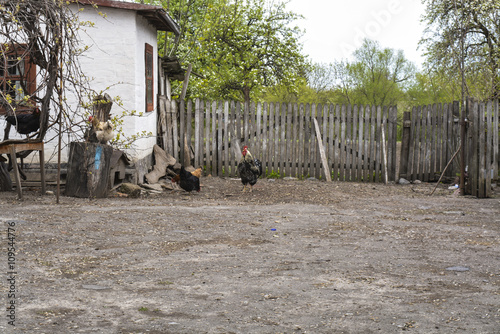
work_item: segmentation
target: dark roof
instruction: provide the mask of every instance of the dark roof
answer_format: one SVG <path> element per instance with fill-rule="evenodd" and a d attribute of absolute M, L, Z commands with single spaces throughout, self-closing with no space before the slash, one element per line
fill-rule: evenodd
<path fill-rule="evenodd" d="M 179 28 L 172 18 L 166 13 L 165 9 L 161 7 L 130 2 L 111 0 L 74 0 L 74 2 L 84 5 L 95 5 L 98 7 L 105 7 L 129 10 L 134 10 L 140 15 L 147 19 L 149 23 L 156 27 L 158 30 L 172 32 L 176 35 L 180 34 Z"/>

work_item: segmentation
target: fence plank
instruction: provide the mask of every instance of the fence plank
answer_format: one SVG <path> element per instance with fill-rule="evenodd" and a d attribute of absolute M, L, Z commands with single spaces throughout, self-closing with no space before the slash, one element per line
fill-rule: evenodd
<path fill-rule="evenodd" d="M 493 168 L 494 162 L 492 159 L 493 138 L 492 134 L 495 130 L 493 127 L 492 101 L 488 101 L 486 107 L 486 111 L 485 118 L 486 116 L 485 125 L 486 136 L 485 153 L 485 183 L 486 181 L 485 190 L 485 197 L 491 197 L 491 185 Z"/>
<path fill-rule="evenodd" d="M 369 182 L 370 180 L 370 128 L 371 122 L 370 117 L 371 119 L 372 110 L 371 106 L 366 105 L 365 110 L 365 134 L 364 143 L 365 145 L 364 150 L 365 156 L 364 154 L 363 169 L 363 181 L 365 182 Z"/>
<path fill-rule="evenodd" d="M 235 121 L 236 133 L 236 137 L 235 150 L 234 148 L 235 154 L 235 158 L 236 164 L 238 163 L 241 158 L 242 146 L 241 148 L 242 130 L 242 106 L 240 102 L 236 102 L 236 117 Z"/>
<path fill-rule="evenodd" d="M 212 144 L 212 162 L 211 167 L 213 176 L 218 176 L 217 161 L 218 160 L 217 151 L 217 102 L 213 100 L 212 107 L 212 118 L 211 116 L 212 122 L 211 142 Z"/>
<path fill-rule="evenodd" d="M 428 105 L 426 115 L 426 148 L 425 167 L 425 173 L 424 178 L 425 182 L 429 182 L 431 179 L 431 173 L 432 167 L 431 163 L 432 149 L 432 123 L 431 125 L 432 117 L 432 105 Z"/>
<path fill-rule="evenodd" d="M 281 153 L 280 146 L 280 121 L 281 105 L 280 103 L 276 103 L 275 108 L 275 133 L 274 140 L 275 170 L 278 175 L 281 175 L 281 170 L 282 166 L 280 164 L 281 161 L 280 156 L 280 151 Z"/>
<path fill-rule="evenodd" d="M 268 129 L 268 105 L 266 101 L 263 105 L 262 116 L 262 133 L 261 137 L 262 143 L 262 159 L 261 161 L 263 170 L 263 174 L 265 177 L 266 173 L 268 158 L 268 135 L 267 137 Z"/>
<path fill-rule="evenodd" d="M 259 141 L 260 137 L 259 135 L 258 122 L 260 125 L 259 115 L 261 114 L 261 110 L 262 106 L 261 102 L 256 102 L 258 103 L 253 103 L 253 107 L 251 108 L 252 114 L 252 135 L 251 133 L 252 139 L 252 145 L 251 143 L 252 149 L 252 153 L 254 153 L 254 158 L 256 158 L 260 160 L 260 145 Z"/>
<path fill-rule="evenodd" d="M 320 129 L 322 128 L 322 113 L 323 107 L 321 103 L 317 104 L 314 117 L 313 117 L 311 125 L 314 130 L 313 132 L 314 136 L 312 137 L 314 140 L 312 150 L 313 148 L 313 155 L 312 159 L 314 163 L 314 177 L 318 179 L 322 177 L 321 170 L 321 162 L 319 149 L 318 142 L 321 137 L 318 137 L 316 133 L 315 124 L 314 119 L 317 122 Z"/>
<path fill-rule="evenodd" d="M 431 127 L 429 133 L 431 137 L 430 140 L 430 147 L 427 149 L 430 149 L 430 159 L 429 180 L 432 181 L 435 179 L 435 174 L 437 170 L 436 167 L 436 161 L 437 139 L 437 107 L 434 103 L 430 108 L 430 119 L 429 126 Z"/>
<path fill-rule="evenodd" d="M 454 154 L 453 150 L 457 151 L 456 150 L 453 144 L 454 124 L 454 118 L 452 112 L 452 104 L 446 104 L 445 107 L 447 126 L 446 124 L 447 131 L 446 144 L 445 142 L 446 148 L 446 161 L 449 162 Z M 455 163 L 453 162 L 450 169 L 448 168 L 446 175 L 450 177 L 454 175 L 455 168 L 454 167 Z"/>
<path fill-rule="evenodd" d="M 370 124 L 370 143 L 369 172 L 369 176 L 368 181 L 373 182 L 375 177 L 374 173 L 375 173 L 376 156 L 376 140 L 375 136 L 376 130 L 377 108 L 376 106 L 372 106 Z"/>
<path fill-rule="evenodd" d="M 308 117 L 308 125 L 307 129 L 308 133 L 308 154 L 306 158 L 306 162 L 308 163 L 308 176 L 311 177 L 315 177 L 314 151 L 315 145 L 315 141 L 314 128 L 313 119 L 316 115 L 316 104 L 312 103 L 314 104 L 311 104 L 310 113 Z"/>
<path fill-rule="evenodd" d="M 300 105 L 299 112 L 299 121 L 298 134 L 299 138 L 298 145 L 298 154 L 297 159 L 298 167 L 297 165 L 298 170 L 297 171 L 298 175 L 297 176 L 301 175 L 300 176 L 304 175 L 304 166 L 303 168 L 304 161 L 303 156 L 304 158 L 304 136 L 305 116 L 306 110 L 304 110 L 308 107 L 301 103 Z"/>
<path fill-rule="evenodd" d="M 221 135 L 222 139 L 221 144 L 221 146 L 223 141 L 224 156 L 223 154 L 224 160 L 224 176 L 230 176 L 229 151 L 229 141 L 230 135 L 228 126 L 229 120 L 229 101 L 225 101 L 224 104 L 224 112 L 222 116 L 223 118 L 222 123 L 223 121 L 223 132 Z"/>
<path fill-rule="evenodd" d="M 398 112 L 397 110 L 397 106 L 395 106 L 390 109 L 389 119 L 387 124 L 389 137 L 388 140 L 388 146 L 389 150 L 388 154 L 390 163 L 390 172 L 389 170 L 390 176 L 389 181 L 396 181 L 397 175 L 396 176 L 397 170 L 397 163 L 398 165 L 397 156 L 397 116 Z"/>
<path fill-rule="evenodd" d="M 485 131 L 485 108 L 484 103 L 479 104 L 477 130 L 479 133 L 478 143 L 479 147 L 478 154 L 479 154 L 477 164 L 478 162 L 478 196 L 476 197 L 482 198 L 486 197 L 486 163 L 486 152 L 485 148 L 486 144 Z"/>
<path fill-rule="evenodd" d="M 323 148 L 324 151 L 327 164 L 326 165 L 322 166 L 322 168 L 326 168 L 330 171 L 328 159 L 328 122 L 329 110 L 329 106 L 328 104 L 324 104 L 323 109 L 323 113 L 322 122 L 323 130 L 322 134 Z M 331 172 L 330 174 L 330 180 L 331 178 Z"/>
<path fill-rule="evenodd" d="M 195 115 L 194 119 L 195 117 L 194 123 L 195 121 L 194 140 L 194 164 L 195 168 L 197 168 L 199 164 L 200 156 L 200 142 L 201 138 L 199 135 L 201 127 L 200 120 L 200 100 L 198 97 L 195 101 L 195 110 L 194 108 Z"/>
<path fill-rule="evenodd" d="M 275 147 L 274 137 L 275 131 L 275 103 L 270 103 L 269 108 L 269 134 L 268 132 L 269 138 L 268 150 L 269 152 L 268 173 L 270 174 L 274 174 L 275 172 L 275 159 L 276 159 L 274 147 Z"/>
<path fill-rule="evenodd" d="M 185 164 L 190 165 L 193 157 L 192 158 L 191 149 L 193 144 L 192 140 L 193 136 L 193 112 L 194 114 L 193 105 L 193 101 L 188 99 L 187 104 L 187 110 L 186 125 L 187 143 L 188 155 L 187 159 L 185 156 Z"/>
<path fill-rule="evenodd" d="M 499 120 L 500 116 L 499 111 L 499 101 L 495 100 L 493 104 L 493 129 L 492 133 L 493 137 L 493 171 L 494 179 L 498 181 L 499 174 L 500 160 L 499 149 L 500 145 L 499 134 Z"/>
<path fill-rule="evenodd" d="M 291 103 L 289 103 L 288 106 L 286 117 L 286 152 L 285 156 L 286 156 L 285 160 L 286 166 L 285 175 L 283 176 L 290 175 L 291 175 L 292 151 L 292 142 L 293 138 L 292 131 L 292 123 L 293 111 L 293 107 Z"/>
<path fill-rule="evenodd" d="M 375 158 L 374 181 L 376 182 L 380 182 L 381 180 L 380 175 L 381 177 L 381 160 L 382 162 L 381 155 L 382 157 L 381 148 L 381 134 L 382 120 L 382 116 L 383 110 L 381 106 L 378 106 L 377 109 L 376 127 L 375 138 L 375 143 L 376 151 Z"/>
<path fill-rule="evenodd" d="M 347 111 L 345 105 L 342 105 L 340 109 L 339 128 L 340 133 L 339 142 L 340 146 L 339 147 L 339 177 L 340 181 L 345 181 L 345 173 L 346 151 L 346 147 L 345 143 L 346 137 L 346 115 Z"/>
<path fill-rule="evenodd" d="M 166 104 L 170 106 L 170 110 L 172 122 L 172 126 L 173 130 L 172 132 L 173 140 L 173 153 L 172 151 L 173 156 L 177 159 L 179 159 L 178 148 L 179 148 L 178 123 L 178 110 L 176 101 L 168 101 Z"/>
<path fill-rule="evenodd" d="M 298 177 L 297 171 L 298 165 L 297 167 L 298 147 L 298 130 L 299 128 L 298 123 L 299 111 L 299 107 L 297 103 L 294 103 L 293 108 L 292 131 L 293 131 L 292 144 L 292 157 L 291 155 L 292 166 L 290 176 Z"/>
<path fill-rule="evenodd" d="M 224 176 L 223 171 L 223 139 L 222 135 L 223 125 L 223 103 L 222 101 L 218 103 L 217 114 L 217 152 L 218 156 L 217 163 L 218 161 L 217 168 L 217 175 L 220 176 Z"/>
<path fill-rule="evenodd" d="M 436 134 L 436 173 L 437 171 L 440 175 L 441 174 L 443 170 L 445 165 L 444 164 L 442 155 L 443 145 L 443 127 L 442 108 L 442 104 L 437 104 L 436 107 L 436 125 L 437 129 Z"/>
<path fill-rule="evenodd" d="M 238 143 L 239 139 L 237 136 L 236 127 L 236 103 L 232 100 L 230 104 L 229 123 L 229 128 L 230 136 L 229 134 L 230 146 L 230 162 L 231 170 L 230 177 L 237 177 L 237 168 L 239 153 L 239 147 Z"/>
<path fill-rule="evenodd" d="M 211 131 L 210 133 L 211 127 L 211 117 L 210 102 L 206 100 L 205 105 L 205 166 L 207 175 L 212 174 L 212 170 L 210 165 L 210 161 L 212 161 L 212 159 L 210 141 L 211 135 L 210 137 Z"/>
<path fill-rule="evenodd" d="M 470 156 L 472 159 L 469 164 L 469 178 L 471 186 L 471 193 L 474 197 L 478 195 L 478 182 L 477 184 L 478 176 L 478 170 L 477 166 L 478 156 L 478 132 L 477 125 L 479 122 L 479 117 L 478 106 L 477 102 L 471 102 L 472 108 L 468 111 L 472 112 L 469 115 L 472 122 L 470 127 L 471 131 L 471 147 L 469 148 Z"/>
<path fill-rule="evenodd" d="M 358 111 L 359 118 L 358 121 L 358 137 L 357 160 L 357 165 L 356 180 L 361 183 L 363 176 L 363 160 L 364 150 L 363 152 L 364 142 L 363 132 L 364 126 L 364 111 L 365 107 L 362 105 L 360 105 Z"/>
<path fill-rule="evenodd" d="M 352 107 L 350 104 L 346 106 L 346 122 L 345 126 L 346 130 L 345 137 L 345 148 L 346 152 L 345 169 L 345 181 L 352 181 L 351 176 L 352 152 Z"/>
<path fill-rule="evenodd" d="M 358 105 L 353 105 L 352 122 L 352 131 L 351 154 L 351 181 L 357 181 L 358 159 L 358 146 L 357 142 L 359 113 L 359 109 Z"/>

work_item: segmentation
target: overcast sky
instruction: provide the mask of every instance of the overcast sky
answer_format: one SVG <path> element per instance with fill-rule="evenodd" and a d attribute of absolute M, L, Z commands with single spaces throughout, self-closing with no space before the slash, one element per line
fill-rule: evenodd
<path fill-rule="evenodd" d="M 304 51 L 314 62 L 329 63 L 343 59 L 350 59 L 353 51 L 361 46 L 362 41 L 365 37 L 379 42 L 381 47 L 404 51 L 405 57 L 420 67 L 423 61 L 422 50 L 416 50 L 425 26 L 419 22 L 425 8 L 419 0 L 291 0 L 287 7 L 287 9 L 304 16 L 306 18 L 297 22 L 298 26 L 307 31 L 302 40 L 304 47 Z"/>

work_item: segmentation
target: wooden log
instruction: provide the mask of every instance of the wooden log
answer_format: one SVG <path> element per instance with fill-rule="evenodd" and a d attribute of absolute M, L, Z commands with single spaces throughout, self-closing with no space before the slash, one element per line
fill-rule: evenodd
<path fill-rule="evenodd" d="M 81 142 L 70 142 L 70 152 L 68 161 L 67 178 L 65 191 L 65 195 L 69 196 L 85 198 L 100 198 L 107 197 L 109 190 L 109 185 L 110 163 L 113 150 L 111 146 L 97 143 Z"/>
<path fill-rule="evenodd" d="M 327 182 L 331 182 L 331 176 L 330 171 L 328 167 L 328 162 L 323 145 L 323 143 L 320 130 L 317 119 L 315 117 L 314 119 L 314 125 L 315 127 L 317 140 L 321 158 L 323 165 L 325 177 Z"/>

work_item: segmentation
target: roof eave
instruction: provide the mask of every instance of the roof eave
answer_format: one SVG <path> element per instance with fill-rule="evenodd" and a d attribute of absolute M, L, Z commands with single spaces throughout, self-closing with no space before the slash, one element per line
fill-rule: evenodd
<path fill-rule="evenodd" d="M 109 0 L 73 0 L 73 2 L 85 5 L 94 5 L 98 7 L 104 7 L 122 9 L 135 11 L 140 15 L 146 18 L 151 24 L 158 29 L 156 30 L 172 32 L 176 35 L 180 35 L 180 30 L 178 26 L 175 22 L 162 7 L 129 2 Z"/>

